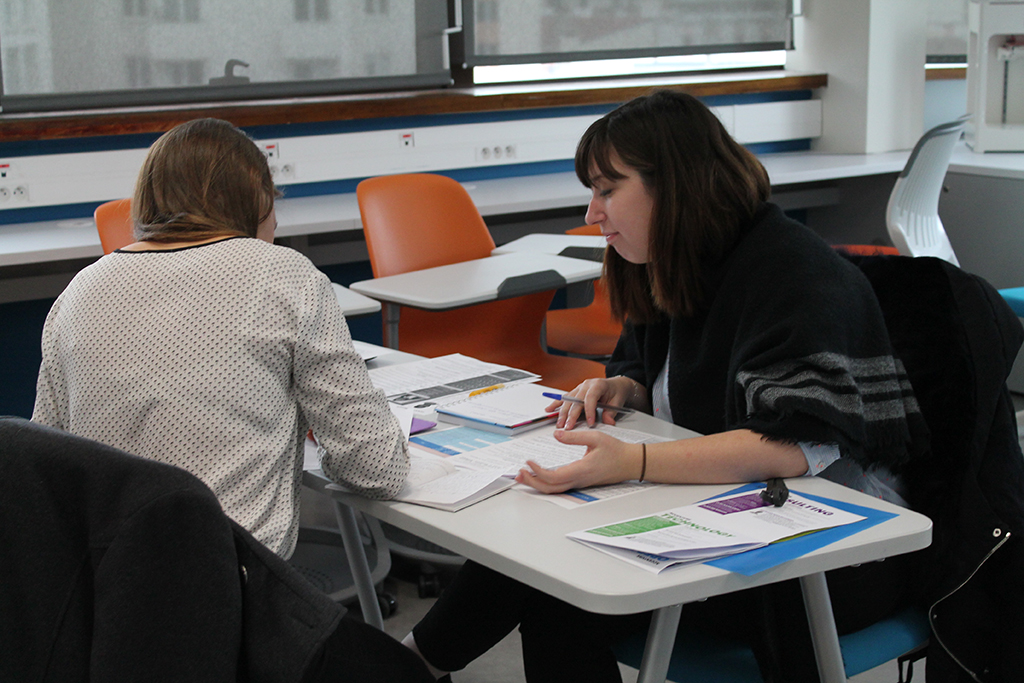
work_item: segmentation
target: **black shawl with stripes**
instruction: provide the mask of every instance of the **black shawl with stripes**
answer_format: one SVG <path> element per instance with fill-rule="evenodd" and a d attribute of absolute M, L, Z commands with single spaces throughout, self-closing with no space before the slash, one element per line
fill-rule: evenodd
<path fill-rule="evenodd" d="M 842 454 L 866 467 L 882 463 L 896 471 L 927 442 L 927 430 L 901 362 L 893 354 L 882 314 L 871 286 L 861 272 L 808 229 L 784 216 L 779 208 L 768 203 L 743 231 L 738 243 L 722 262 L 708 269 L 707 281 L 713 293 L 707 306 L 695 315 L 641 325 L 627 324 L 608 368 L 608 376 L 626 374 L 650 389 L 668 356 L 670 405 L 675 423 L 705 434 L 747 427 L 777 442 L 838 443 Z"/>

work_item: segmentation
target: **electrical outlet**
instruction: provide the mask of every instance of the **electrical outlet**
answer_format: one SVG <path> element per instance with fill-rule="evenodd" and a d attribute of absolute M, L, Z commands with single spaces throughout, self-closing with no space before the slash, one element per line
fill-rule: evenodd
<path fill-rule="evenodd" d="M 8 202 L 11 198 L 11 194 L 10 190 L 6 187 L 0 185 L 0 204 Z"/>
<path fill-rule="evenodd" d="M 270 164 L 269 168 L 272 179 L 276 182 L 280 177 L 280 168 L 275 164 Z"/>
<path fill-rule="evenodd" d="M 415 147 L 415 139 L 413 131 L 404 131 L 399 133 L 399 143 L 401 148 L 407 149 Z"/>
<path fill-rule="evenodd" d="M 275 142 L 262 142 L 259 146 L 269 161 L 277 161 L 280 157 L 280 152 L 279 143 Z"/>
<path fill-rule="evenodd" d="M 475 150 L 475 160 L 488 163 L 500 163 L 517 159 L 517 149 L 515 144 L 509 143 L 502 144 L 493 144 L 477 147 Z"/>
<path fill-rule="evenodd" d="M 280 172 L 278 178 L 282 181 L 296 180 L 296 165 L 293 163 L 284 163 L 280 168 Z"/>
<path fill-rule="evenodd" d="M 26 202 L 29 200 L 29 193 L 28 186 L 24 184 L 13 187 L 12 193 L 12 197 L 15 201 Z"/>

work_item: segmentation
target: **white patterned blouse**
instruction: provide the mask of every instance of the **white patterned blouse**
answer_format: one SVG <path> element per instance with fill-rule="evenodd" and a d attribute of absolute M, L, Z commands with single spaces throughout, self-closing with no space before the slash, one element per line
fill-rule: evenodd
<path fill-rule="evenodd" d="M 369 498 L 391 498 L 401 490 L 409 468 L 406 442 L 383 394 L 371 384 L 327 277 L 299 252 L 251 238 L 232 239 L 167 251 L 115 251 L 80 272 L 52 306 L 43 330 L 42 355 L 33 420 L 146 457 L 178 466 L 194 473 L 214 491 L 227 514 L 277 554 L 290 557 L 296 543 L 304 437 L 311 426 L 321 446 L 321 466 L 328 477 Z"/>

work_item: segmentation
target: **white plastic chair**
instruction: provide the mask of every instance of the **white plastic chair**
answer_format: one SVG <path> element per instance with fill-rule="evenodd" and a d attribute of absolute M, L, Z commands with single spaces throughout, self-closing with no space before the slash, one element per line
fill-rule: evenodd
<path fill-rule="evenodd" d="M 903 256 L 934 256 L 960 266 L 938 214 L 938 201 L 955 143 L 959 140 L 970 116 L 966 115 L 954 121 L 939 125 L 926 132 L 915 146 L 891 193 L 886 214 L 888 232 L 893 243 Z"/>
<path fill-rule="evenodd" d="M 886 215 L 887 227 L 891 240 L 902 256 L 932 256 L 940 258 L 959 267 L 959 263 L 938 214 L 938 200 L 954 146 L 971 116 L 965 115 L 954 121 L 937 126 L 925 133 L 916 145 L 890 196 Z M 1024 323 L 1024 286 L 998 290 Z M 1020 354 L 1006 382 L 1012 392 L 1024 393 L 1024 354 Z"/>

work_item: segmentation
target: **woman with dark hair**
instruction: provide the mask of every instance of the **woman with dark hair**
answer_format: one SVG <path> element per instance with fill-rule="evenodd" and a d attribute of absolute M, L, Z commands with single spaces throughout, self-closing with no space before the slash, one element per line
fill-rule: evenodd
<path fill-rule="evenodd" d="M 893 474 L 909 457 L 924 424 L 900 361 L 893 355 L 878 302 L 864 276 L 823 241 L 767 201 L 771 186 L 760 162 L 731 138 L 711 110 L 689 95 L 664 90 L 628 102 L 594 123 L 581 138 L 576 155 L 576 175 L 593 191 L 586 222 L 600 225 L 607 242 L 605 275 L 614 313 L 626 322 L 605 378 L 588 380 L 569 393 L 585 403 L 560 405 L 558 440 L 588 447 L 583 459 L 553 471 L 529 462 L 516 479 L 545 493 L 635 479 L 668 483 L 742 483 L 778 477 L 823 476 L 903 505 L 900 479 Z M 647 627 L 648 615 L 618 617 L 586 613 L 469 561 L 434 607 L 404 641 L 438 673 L 460 669 L 518 625 L 528 681 L 618 681 L 620 675 L 609 646 L 629 630 Z M 686 605 L 685 618 L 734 634 L 743 629 L 768 681 L 816 680 L 817 675 L 798 586 L 791 582 Z M 839 632 L 854 631 L 895 611 L 904 598 L 908 564 L 897 558 L 829 576 Z M 595 424 L 598 402 L 640 409 L 705 435 L 697 438 L 645 445 L 624 443 L 601 431 L 573 429 L 579 421 Z M 610 410 L 601 419 L 613 422 Z"/>

